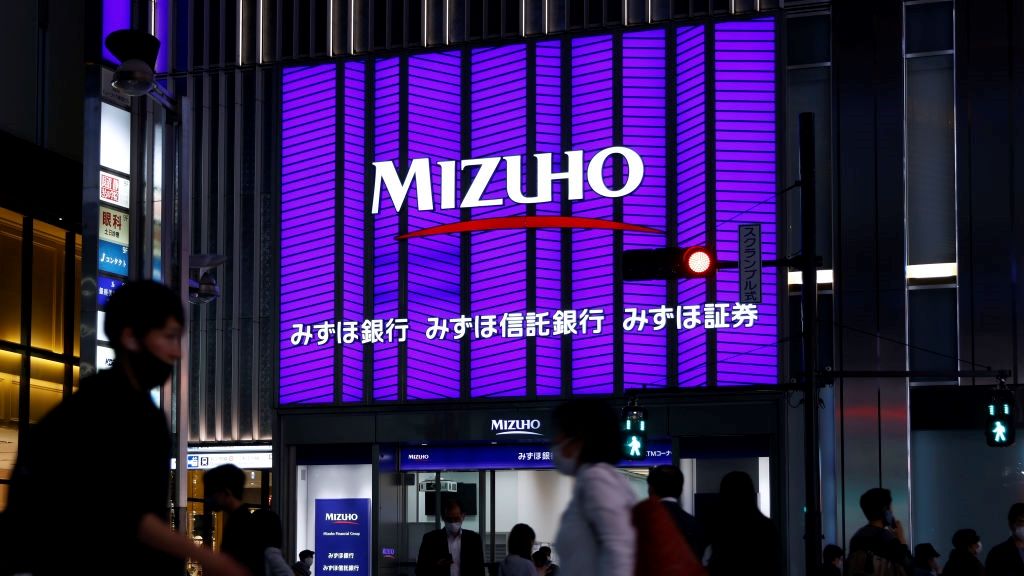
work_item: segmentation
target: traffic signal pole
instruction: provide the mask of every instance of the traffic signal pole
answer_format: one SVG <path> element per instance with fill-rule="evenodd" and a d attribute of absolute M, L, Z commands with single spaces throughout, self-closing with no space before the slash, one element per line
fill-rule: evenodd
<path fill-rule="evenodd" d="M 805 112 L 799 115 L 799 152 L 801 203 L 801 277 L 802 346 L 804 383 L 804 428 L 806 505 L 805 520 L 806 574 L 810 576 L 816 572 L 821 561 L 822 543 L 819 435 L 818 352 L 818 298 L 816 274 L 817 270 L 814 123 L 814 114 Z"/>

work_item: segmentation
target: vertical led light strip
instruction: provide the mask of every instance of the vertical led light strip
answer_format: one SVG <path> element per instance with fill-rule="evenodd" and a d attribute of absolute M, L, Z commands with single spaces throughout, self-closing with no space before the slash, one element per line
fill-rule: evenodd
<path fill-rule="evenodd" d="M 723 260 L 738 260 L 738 224 L 761 223 L 763 259 L 776 258 L 777 239 L 776 220 L 776 145 L 775 24 L 772 18 L 715 24 L 715 54 L 716 228 L 718 257 Z M 720 329 L 717 334 L 717 362 L 718 386 L 778 383 L 777 306 L 777 270 L 767 266 L 763 270 L 763 302 L 758 307 L 758 319 L 752 328 Z M 717 301 L 733 304 L 738 298 L 738 274 L 736 270 L 720 270 L 717 276 Z"/>
<path fill-rule="evenodd" d="M 472 77 L 470 118 L 472 134 L 472 158 L 507 156 L 524 157 L 526 152 L 526 46 L 521 45 L 481 48 L 472 51 Z M 471 234 L 470 268 L 473 288 L 471 295 L 471 315 L 494 315 L 500 321 L 504 313 L 523 314 L 526 310 L 526 232 L 522 230 L 496 230 Z M 522 336 L 503 338 L 499 337 L 471 341 L 471 393 L 472 397 L 524 396 L 526 392 L 526 339 Z M 502 201 L 500 206 L 473 208 L 473 219 L 526 216 L 526 206 L 511 202 L 506 194 L 507 168 L 503 161 L 484 192 L 484 199 Z M 518 189 L 527 194 L 526 165 L 520 161 Z"/>
<path fill-rule="evenodd" d="M 676 97 L 677 179 L 676 183 L 677 213 L 677 245 L 683 247 L 699 245 L 704 247 L 707 242 L 706 145 L 705 26 L 682 26 L 676 30 Z M 678 345 L 679 387 L 704 386 L 707 380 L 707 335 L 702 325 L 696 329 L 679 331 Z M 707 293 L 704 279 L 683 279 L 678 281 L 678 302 L 683 305 L 700 305 L 705 302 Z"/>
<path fill-rule="evenodd" d="M 319 347 L 315 340 L 304 345 L 292 346 L 293 324 L 312 324 L 335 321 L 335 299 L 335 213 L 336 65 L 325 65 L 284 69 L 282 83 L 282 143 L 280 299 L 280 404 L 333 401 L 334 373 L 334 342 Z"/>
<path fill-rule="evenodd" d="M 407 397 L 411 399 L 458 398 L 460 394 L 460 343 L 447 334 L 444 339 L 430 340 L 426 338 L 429 317 L 451 319 L 460 317 L 460 235 L 449 234 L 408 239 L 408 304 L 410 324 L 408 352 Z M 409 231 L 460 221 L 459 209 L 441 210 L 440 195 L 441 170 L 437 161 L 458 161 L 461 156 L 460 70 L 461 52 L 453 51 L 409 57 L 409 88 L 408 153 L 410 159 L 429 158 L 431 163 L 431 179 L 434 184 L 435 211 L 420 211 L 415 209 L 415 193 L 411 192 L 407 201 Z M 456 171 L 456 191 L 461 180 Z"/>
<path fill-rule="evenodd" d="M 552 172 L 563 171 L 562 128 L 561 115 L 562 99 L 561 56 L 562 40 L 539 42 L 536 46 L 536 101 L 536 153 L 552 153 Z M 561 256 L 561 230 L 550 230 L 538 229 L 536 233 L 536 308 L 538 312 L 553 312 L 561 308 L 562 267 Z M 536 391 L 538 396 L 561 394 L 562 356 L 561 338 L 552 336 L 536 338 Z M 542 216 L 559 216 L 561 212 L 561 198 L 567 196 L 561 184 L 557 182 L 553 187 L 553 202 L 536 205 L 536 214 Z"/>
<path fill-rule="evenodd" d="M 572 303 L 576 310 L 590 309 L 603 311 L 605 318 L 600 334 L 593 334 L 589 325 L 587 334 L 580 333 L 572 336 L 572 391 L 577 394 L 605 394 L 613 392 L 613 345 L 614 339 L 613 280 L 613 233 L 599 230 L 573 230 L 572 280 Z M 572 67 L 570 111 L 572 150 L 584 150 L 584 199 L 572 205 L 572 216 L 612 220 L 614 216 L 614 201 L 597 195 L 586 182 L 587 165 L 596 152 L 613 145 L 613 72 L 612 37 L 608 35 L 576 38 L 571 41 Z M 613 162 L 609 160 L 605 165 L 603 176 L 607 185 L 613 186 Z"/>
<path fill-rule="evenodd" d="M 666 62 L 665 29 L 623 33 L 622 111 L 623 145 L 637 152 L 644 161 L 645 171 L 641 186 L 623 200 L 623 220 L 629 223 L 664 230 L 669 191 L 666 179 Z M 674 329 L 675 323 L 670 321 L 657 332 L 652 322 L 641 330 L 624 332 L 624 389 L 664 388 L 667 384 L 666 362 L 668 330 Z M 668 305 L 666 283 L 662 281 L 624 282 L 624 307 L 648 310 Z M 665 247 L 667 239 L 663 236 L 625 232 L 624 250 Z"/>
<path fill-rule="evenodd" d="M 389 198 L 382 193 L 379 213 L 374 216 L 374 275 L 373 280 L 374 302 L 373 318 L 383 320 L 398 318 L 399 310 L 399 255 L 397 237 L 399 233 L 399 216 Z M 375 107 L 374 161 L 401 161 L 400 146 L 399 82 L 400 62 L 398 57 L 377 60 L 376 64 L 373 100 Z M 373 348 L 373 363 L 374 400 L 398 400 L 398 343 L 376 343 Z M 398 167 L 403 173 L 406 167 Z"/>
<path fill-rule="evenodd" d="M 344 243 L 341 248 L 343 256 L 342 267 L 342 319 L 348 321 L 360 321 L 364 318 L 365 262 L 364 218 L 366 207 L 365 177 L 366 173 L 365 149 L 366 97 L 366 65 L 364 61 L 350 61 L 343 64 L 344 102 L 344 124 L 342 128 L 342 161 L 343 171 L 342 210 Z M 342 350 L 342 400 L 346 402 L 358 402 L 364 399 L 364 361 L 363 346 L 356 344 L 345 344 Z"/>

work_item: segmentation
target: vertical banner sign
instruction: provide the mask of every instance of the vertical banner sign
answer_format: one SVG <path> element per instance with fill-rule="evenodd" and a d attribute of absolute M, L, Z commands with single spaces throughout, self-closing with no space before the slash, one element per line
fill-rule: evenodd
<path fill-rule="evenodd" d="M 127 212 L 100 205 L 99 239 L 126 246 L 129 244 L 129 216 Z"/>
<path fill-rule="evenodd" d="M 315 499 L 315 540 L 314 575 L 325 576 L 340 573 L 370 575 L 370 499 Z"/>
<path fill-rule="evenodd" d="M 101 170 L 100 175 L 100 200 L 125 208 L 129 208 L 129 203 L 130 199 L 129 195 L 130 185 L 129 180 Z"/>
<path fill-rule="evenodd" d="M 761 224 L 745 224 L 739 226 L 739 264 L 740 302 L 760 304 L 762 300 L 762 267 Z"/>

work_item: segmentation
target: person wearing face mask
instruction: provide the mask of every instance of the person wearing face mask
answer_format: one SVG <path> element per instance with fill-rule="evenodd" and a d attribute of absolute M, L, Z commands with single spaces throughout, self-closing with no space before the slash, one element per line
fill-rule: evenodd
<path fill-rule="evenodd" d="M 295 576 L 310 576 L 314 557 L 314 552 L 307 549 L 299 552 L 299 560 L 292 566 Z"/>
<path fill-rule="evenodd" d="M 943 570 L 943 574 L 950 576 L 982 576 L 985 572 L 984 567 L 980 559 L 980 554 L 982 547 L 980 537 L 974 529 L 962 529 L 955 532 L 952 539 L 953 548 Z"/>
<path fill-rule="evenodd" d="M 416 576 L 484 576 L 483 546 L 481 537 L 475 532 L 461 527 L 464 519 L 461 502 L 456 498 L 446 499 L 443 511 L 444 528 L 427 533 L 423 537 L 417 558 Z"/>
<path fill-rule="evenodd" d="M 610 405 L 599 399 L 586 398 L 569 401 L 556 408 L 552 416 L 556 434 L 553 440 L 552 457 L 557 471 L 576 478 L 571 499 L 563 514 L 555 544 L 561 562 L 560 573 L 564 576 L 620 576 L 634 574 L 636 547 L 636 532 L 632 524 L 632 510 L 637 499 L 626 478 L 614 467 L 622 458 L 618 417 Z"/>
<path fill-rule="evenodd" d="M 890 490 L 880 488 L 873 488 L 864 493 L 860 499 L 860 506 L 869 523 L 857 531 L 850 542 L 846 574 L 852 576 L 876 573 L 881 570 L 883 574 L 891 574 L 906 576 L 913 574 L 913 558 L 907 545 L 902 525 L 894 516 L 891 509 L 892 499 Z"/>
<path fill-rule="evenodd" d="M 172 530 L 167 523 L 167 497 L 171 444 L 166 417 L 152 402 L 150 392 L 166 384 L 181 353 L 180 339 L 184 326 L 184 311 L 180 297 L 169 288 L 153 281 L 128 282 L 113 293 L 106 306 L 105 330 L 116 356 L 112 366 L 84 379 L 76 392 L 63 401 L 32 428 L 27 442 L 22 443 L 11 481 L 4 524 L 10 527 L 9 534 L 1 534 L 0 573 L 23 572 L 43 576 L 100 570 L 106 574 L 181 575 L 186 557 L 201 563 L 204 574 L 242 576 L 248 572 L 231 558 L 194 545 L 190 539 Z M 114 444 L 125 457 L 118 470 L 97 470 L 97 448 Z M 96 513 L 87 504 L 99 498 L 108 498 L 110 503 L 101 507 L 102 524 L 96 524 Z"/>
<path fill-rule="evenodd" d="M 993 547 L 986 560 L 986 576 L 1017 576 L 1024 575 L 1024 502 L 1018 502 L 1011 506 L 1007 517 L 1011 535 L 1009 539 Z"/>

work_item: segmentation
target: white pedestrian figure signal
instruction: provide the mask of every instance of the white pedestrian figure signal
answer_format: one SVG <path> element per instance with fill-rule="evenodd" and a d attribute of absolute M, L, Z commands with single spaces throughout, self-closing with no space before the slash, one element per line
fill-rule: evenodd
<path fill-rule="evenodd" d="M 629 444 L 630 452 L 630 457 L 641 457 L 642 455 L 640 451 L 642 444 L 636 436 L 632 436 Z"/>
<path fill-rule="evenodd" d="M 1007 442 L 1006 429 L 1002 422 L 996 421 L 994 427 L 992 431 L 994 435 L 994 441 L 998 443 L 1003 443 Z"/>

